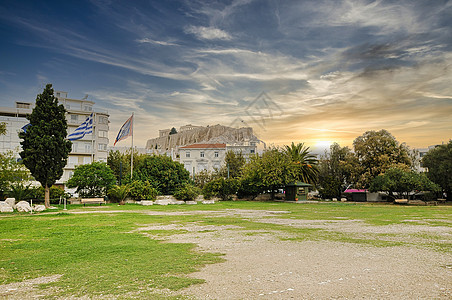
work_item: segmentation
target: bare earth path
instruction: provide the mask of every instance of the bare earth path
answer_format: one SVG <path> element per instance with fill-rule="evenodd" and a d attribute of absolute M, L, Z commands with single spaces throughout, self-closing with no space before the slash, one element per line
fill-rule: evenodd
<path fill-rule="evenodd" d="M 452 257 L 450 253 L 442 253 L 414 247 L 380 247 L 325 241 L 281 241 L 272 234 L 247 235 L 245 231 L 233 230 L 229 227 L 209 226 L 183 226 L 151 226 L 144 229 L 186 229 L 189 233 L 173 235 L 168 240 L 172 242 L 188 242 L 198 244 L 203 251 L 225 253 L 226 262 L 207 266 L 190 276 L 207 280 L 205 284 L 195 285 L 182 292 L 187 295 L 194 295 L 199 299 L 383 299 L 452 299 Z M 291 220 L 274 218 L 258 220 L 298 227 L 329 227 L 347 232 L 408 233 L 434 230 L 450 241 L 451 233 L 450 228 L 406 225 L 388 226 L 366 226 L 358 222 L 340 221 L 333 223 L 318 221 Z M 263 212 L 238 212 L 243 217 L 254 219 L 270 215 Z"/>

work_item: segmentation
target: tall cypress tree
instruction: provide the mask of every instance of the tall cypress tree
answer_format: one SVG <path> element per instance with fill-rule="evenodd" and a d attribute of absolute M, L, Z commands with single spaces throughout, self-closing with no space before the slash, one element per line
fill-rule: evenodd
<path fill-rule="evenodd" d="M 51 84 L 47 84 L 42 94 L 37 95 L 35 107 L 32 112 L 27 118 L 30 122 L 31 126 L 27 128 L 26 132 L 19 133 L 19 137 L 23 139 L 21 143 L 23 151 L 19 153 L 23 160 L 24 165 L 29 169 L 32 175 L 45 188 L 45 206 L 49 208 L 50 204 L 49 189 L 63 174 L 63 169 L 66 164 L 68 156 L 71 150 L 71 141 L 66 140 L 67 132 L 67 123 L 65 115 L 66 111 L 63 105 L 58 105 L 58 100 L 54 95 L 54 91 Z"/>

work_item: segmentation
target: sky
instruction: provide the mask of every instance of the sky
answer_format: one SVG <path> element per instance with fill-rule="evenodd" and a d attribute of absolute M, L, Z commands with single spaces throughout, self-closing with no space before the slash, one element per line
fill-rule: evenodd
<path fill-rule="evenodd" d="M 144 147 L 148 139 L 158 136 L 158 130 L 190 124 L 203 126 L 219 124 L 235 127 L 252 126 L 256 136 L 271 146 L 302 142 L 316 150 L 336 141 L 342 146 L 352 146 L 353 140 L 367 131 L 386 129 L 400 141 L 419 149 L 452 139 L 452 1 L 431 0 L 372 1 L 270 0 L 201 1 L 115 1 L 111 0 L 45 1 L 1 0 L 0 7 L 0 106 L 13 107 L 15 101 L 34 101 L 47 83 L 52 83 L 55 90 L 68 91 L 68 98 L 81 99 L 87 94 L 98 110 L 107 110 L 110 115 L 110 145 L 122 125 L 134 112 L 134 146 Z M 131 139 L 125 139 L 116 146 L 130 146 Z"/>

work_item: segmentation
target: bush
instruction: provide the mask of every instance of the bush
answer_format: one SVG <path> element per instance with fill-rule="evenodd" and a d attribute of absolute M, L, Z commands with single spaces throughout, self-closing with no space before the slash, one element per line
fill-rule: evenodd
<path fill-rule="evenodd" d="M 174 197 L 177 199 L 186 201 L 190 201 L 195 200 L 197 196 L 201 193 L 201 190 L 197 187 L 191 184 L 185 184 L 174 192 Z"/>
<path fill-rule="evenodd" d="M 239 180 L 232 178 L 226 179 L 222 178 L 218 178 L 209 182 L 205 185 L 203 190 L 203 194 L 206 199 L 209 199 L 213 197 L 218 197 L 224 200 L 229 200 L 230 196 L 236 194 L 239 188 L 240 184 Z"/>
<path fill-rule="evenodd" d="M 110 189 L 108 190 L 108 194 L 112 200 L 120 201 L 119 202 L 120 204 L 124 204 L 124 201 L 129 194 L 131 189 L 129 185 L 125 185 L 117 186 L 119 185 L 115 185 Z"/>
<path fill-rule="evenodd" d="M 134 180 L 130 185 L 131 189 L 130 191 L 130 195 L 133 199 L 138 200 L 154 200 L 159 192 L 154 188 L 153 188 L 149 182 L 150 181 L 146 181 Z"/>

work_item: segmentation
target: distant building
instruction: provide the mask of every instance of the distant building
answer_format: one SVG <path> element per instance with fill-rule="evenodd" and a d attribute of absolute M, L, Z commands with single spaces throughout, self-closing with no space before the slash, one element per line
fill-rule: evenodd
<path fill-rule="evenodd" d="M 68 127 L 68 134 L 73 133 L 78 126 L 92 113 L 94 113 L 94 132 L 79 140 L 72 141 L 72 150 L 69 155 L 67 164 L 64 169 L 63 175 L 55 184 L 62 185 L 71 177 L 76 166 L 90 163 L 93 161 L 107 161 L 108 134 L 109 128 L 109 116 L 107 112 L 92 109 L 95 103 L 92 101 L 84 99 L 80 100 L 76 99 L 71 99 L 67 97 L 67 92 L 60 91 L 56 91 L 55 95 L 58 99 L 60 104 L 64 105 L 67 111 L 66 115 Z M 21 150 L 20 141 L 18 134 L 23 126 L 29 123 L 25 116 L 31 113 L 35 105 L 34 102 L 22 102 L 17 101 L 14 108 L 4 107 L 0 107 L 0 122 L 6 123 L 7 134 L 0 136 L 0 152 L 12 151 L 18 159 Z"/>
<path fill-rule="evenodd" d="M 185 169 L 189 171 L 191 175 L 198 173 L 205 170 L 211 172 L 220 169 L 225 160 L 226 150 L 226 144 L 218 143 L 220 144 L 194 144 L 186 146 L 181 147 L 178 149 L 179 157 L 179 162 L 184 165 Z"/>

